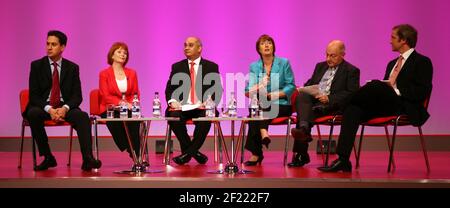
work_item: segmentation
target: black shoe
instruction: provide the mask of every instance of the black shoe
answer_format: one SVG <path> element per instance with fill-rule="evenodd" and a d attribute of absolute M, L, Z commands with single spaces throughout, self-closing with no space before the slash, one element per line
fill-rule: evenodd
<path fill-rule="evenodd" d="M 200 164 L 204 164 L 208 161 L 208 157 L 200 152 L 198 150 L 193 156 L 196 161 Z"/>
<path fill-rule="evenodd" d="M 95 158 L 89 157 L 91 158 L 84 159 L 82 164 L 81 169 L 84 171 L 91 171 L 93 169 L 99 169 L 102 165 L 102 164 L 100 160 L 93 159 Z"/>
<path fill-rule="evenodd" d="M 296 153 L 294 157 L 293 155 L 292 162 L 288 164 L 288 167 L 301 167 L 305 165 L 306 164 L 310 163 L 310 158 L 308 153 L 307 153 L 303 155 Z"/>
<path fill-rule="evenodd" d="M 262 162 L 264 158 L 264 156 L 262 155 L 257 157 L 259 158 L 255 161 L 249 161 L 251 160 L 244 162 L 245 167 L 246 166 L 252 166 L 261 165 Z"/>
<path fill-rule="evenodd" d="M 351 172 L 352 170 L 352 165 L 350 161 L 348 160 L 344 160 L 338 159 L 334 161 L 333 162 L 330 166 L 326 166 L 320 167 L 317 169 L 323 172 L 337 172 L 342 170 L 344 172 Z"/>
<path fill-rule="evenodd" d="M 40 164 L 35 167 L 34 168 L 35 171 L 41 171 L 49 169 L 47 168 L 56 167 L 57 165 L 57 163 L 55 157 L 51 155 L 52 156 L 45 156 L 45 159 L 40 163 L 42 164 Z"/>
<path fill-rule="evenodd" d="M 269 148 L 269 146 L 270 142 L 271 144 L 271 139 L 268 137 L 264 137 L 261 142 L 263 146 L 264 144 L 267 149 Z"/>
<path fill-rule="evenodd" d="M 297 140 L 302 141 L 300 142 L 305 142 L 307 143 L 312 141 L 312 137 L 310 131 L 308 131 L 305 127 L 302 127 L 298 128 L 292 128 L 291 131 L 292 136 Z"/>
<path fill-rule="evenodd" d="M 181 165 L 182 165 L 189 162 L 190 161 L 192 156 L 188 154 L 184 154 L 180 155 L 176 157 L 175 157 L 172 159 L 176 164 Z"/>

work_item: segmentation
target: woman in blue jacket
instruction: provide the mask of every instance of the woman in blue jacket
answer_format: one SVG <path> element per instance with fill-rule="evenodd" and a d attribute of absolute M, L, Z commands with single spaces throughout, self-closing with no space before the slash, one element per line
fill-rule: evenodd
<path fill-rule="evenodd" d="M 249 125 L 248 137 L 245 148 L 252 153 L 251 158 L 244 163 L 248 166 L 253 166 L 261 163 L 264 158 L 262 148 L 262 144 L 268 148 L 271 141 L 268 132 L 268 127 L 273 118 L 289 116 L 292 114 L 290 98 L 295 89 L 294 76 L 289 62 L 286 58 L 275 57 L 275 44 L 273 38 L 264 34 L 257 39 L 256 46 L 256 50 L 261 58 L 250 65 L 250 72 L 249 81 L 245 89 L 245 95 L 251 99 L 256 95 L 263 111 L 263 116 L 271 119 L 268 120 L 250 122 Z"/>

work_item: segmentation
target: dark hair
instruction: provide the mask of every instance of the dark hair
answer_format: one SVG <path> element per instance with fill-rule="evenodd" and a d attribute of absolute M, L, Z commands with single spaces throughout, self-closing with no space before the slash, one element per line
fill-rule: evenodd
<path fill-rule="evenodd" d="M 117 49 L 122 48 L 127 52 L 127 56 L 125 62 L 124 61 L 124 66 L 126 65 L 129 59 L 129 54 L 128 47 L 125 43 L 121 42 L 115 42 L 111 47 L 108 53 L 107 57 L 107 61 L 109 65 L 112 65 L 113 61 L 112 57 L 114 53 Z"/>
<path fill-rule="evenodd" d="M 266 34 L 262 34 L 264 35 L 261 35 L 258 39 L 256 43 L 256 49 L 257 53 L 261 56 L 261 54 L 259 50 L 259 46 L 261 42 L 263 42 L 267 40 L 271 42 L 272 42 L 273 48 L 273 56 L 275 53 L 275 49 L 276 49 L 274 40 L 273 39 L 273 38 Z"/>
<path fill-rule="evenodd" d="M 416 46 L 418 34 L 417 30 L 412 26 L 408 24 L 403 24 L 392 27 L 394 31 L 395 29 L 398 36 L 399 36 L 400 40 L 405 40 L 409 47 L 413 48 Z"/>
<path fill-rule="evenodd" d="M 63 32 L 56 30 L 51 30 L 47 33 L 47 37 L 52 36 L 54 36 L 58 38 L 60 44 L 66 46 L 67 42 L 67 37 Z"/>

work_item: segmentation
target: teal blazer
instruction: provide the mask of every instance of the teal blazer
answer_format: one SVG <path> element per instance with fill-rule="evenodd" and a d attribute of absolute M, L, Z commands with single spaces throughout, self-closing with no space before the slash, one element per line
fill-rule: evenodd
<path fill-rule="evenodd" d="M 291 105 L 291 96 L 295 89 L 295 84 L 294 77 L 291 66 L 288 59 L 284 58 L 274 57 L 272 68 L 270 74 L 270 81 L 267 87 L 267 92 L 282 91 L 286 94 L 287 98 L 281 98 L 272 102 L 273 104 L 286 105 Z M 249 81 L 246 86 L 245 91 L 246 93 L 250 91 L 248 90 L 260 82 L 263 78 L 266 73 L 266 71 L 263 66 L 261 58 L 250 65 L 250 70 Z"/>

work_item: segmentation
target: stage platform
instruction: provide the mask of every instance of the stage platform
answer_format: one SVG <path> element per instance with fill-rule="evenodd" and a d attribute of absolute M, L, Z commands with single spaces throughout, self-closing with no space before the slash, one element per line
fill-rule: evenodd
<path fill-rule="evenodd" d="M 289 168 L 282 165 L 283 153 L 279 151 L 265 151 L 265 157 L 261 166 L 249 167 L 242 167 L 255 172 L 250 174 L 211 174 L 207 171 L 219 170 L 220 164 L 214 163 L 212 150 L 204 152 L 210 157 L 206 165 L 199 165 L 192 159 L 188 164 L 180 166 L 173 163 L 165 167 L 162 162 L 162 154 L 150 153 L 150 170 L 162 170 L 162 173 L 148 173 L 137 175 L 117 174 L 113 171 L 129 169 L 132 163 L 126 152 L 112 151 L 106 151 L 99 153 L 103 164 L 102 168 L 93 172 L 82 172 L 81 167 L 81 157 L 79 152 L 75 151 L 72 156 L 72 163 L 70 167 L 66 166 L 67 160 L 67 152 L 54 152 L 59 166 L 40 172 L 32 171 L 32 159 L 31 152 L 24 152 L 23 168 L 18 169 L 18 152 L 0 152 L 0 188 L 360 188 L 364 187 L 377 188 L 450 188 L 450 152 L 429 152 L 429 156 L 431 171 L 427 173 L 422 151 L 400 151 L 395 154 L 396 169 L 391 173 L 387 173 L 388 151 L 366 151 L 361 153 L 361 165 L 359 169 L 354 169 L 352 173 L 322 173 L 315 168 L 322 166 L 322 156 L 310 150 L 311 163 L 301 168 Z M 354 157 L 352 157 L 353 168 L 355 163 Z M 333 154 L 330 161 L 337 157 Z M 175 157 L 180 152 L 174 152 Z"/>

